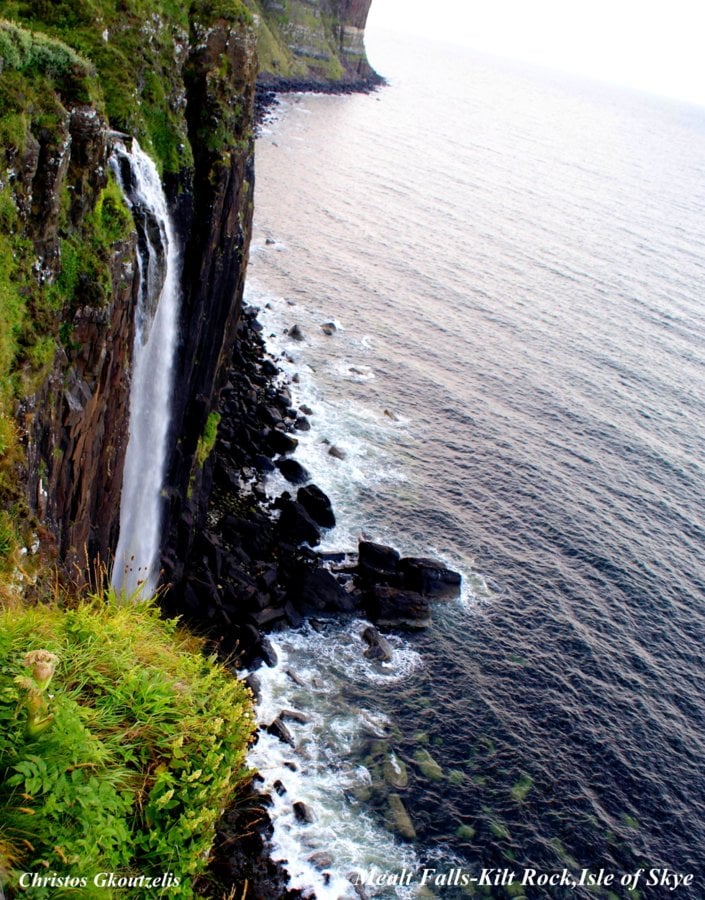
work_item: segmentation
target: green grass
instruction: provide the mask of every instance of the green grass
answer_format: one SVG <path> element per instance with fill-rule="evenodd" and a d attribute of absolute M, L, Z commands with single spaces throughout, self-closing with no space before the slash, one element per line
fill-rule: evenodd
<path fill-rule="evenodd" d="M 203 434 L 199 437 L 196 454 L 196 460 L 199 467 L 202 468 L 214 448 L 217 436 L 217 432 L 218 426 L 221 420 L 221 415 L 217 412 L 211 412 L 207 419 Z"/>
<path fill-rule="evenodd" d="M 192 879 L 205 869 L 219 814 L 248 775 L 244 758 L 254 727 L 251 698 L 245 687 L 213 660 L 203 657 L 200 643 L 180 630 L 175 621 L 163 621 L 151 603 L 120 603 L 112 596 L 70 610 L 53 605 L 0 612 L 0 870 L 15 887 L 21 871 L 44 871 L 90 878 L 84 896 L 91 896 L 90 879 L 100 871 L 153 875 L 171 871 L 182 883 L 173 896 L 192 896 Z M 23 661 L 28 651 L 47 650 L 58 657 L 57 670 L 47 691 L 38 689 Z M 33 694 L 45 703 L 41 718 L 50 720 L 36 737 L 28 737 L 28 698 Z M 34 889 L 33 897 L 57 896 L 50 890 Z"/>

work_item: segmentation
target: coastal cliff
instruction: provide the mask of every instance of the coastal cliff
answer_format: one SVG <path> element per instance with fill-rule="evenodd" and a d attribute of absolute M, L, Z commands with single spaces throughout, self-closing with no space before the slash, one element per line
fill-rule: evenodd
<path fill-rule="evenodd" d="M 198 503 L 202 473 L 196 454 L 224 379 L 224 361 L 230 358 L 240 306 L 251 229 L 253 186 L 253 117 L 256 79 L 269 83 L 288 78 L 339 85 L 370 81 L 373 75 L 365 56 L 361 36 L 371 0 L 336 2 L 204 0 L 144 4 L 138 0 L 85 3 L 0 2 L 3 17 L 0 80 L 4 151 L 0 174 L 7 262 L 2 274 L 9 301 L 3 325 L 3 495 L 15 511 L 12 541 L 23 544 L 32 521 L 54 537 L 51 551 L 73 578 L 84 581 L 97 560 L 108 561 L 116 543 L 126 441 L 139 242 L 107 163 L 117 135 L 134 136 L 158 162 L 183 252 L 182 303 L 166 493 L 168 497 L 164 533 L 172 555 L 183 544 L 190 519 L 184 510 Z"/>
<path fill-rule="evenodd" d="M 125 149 L 134 139 L 156 162 L 179 245 L 179 316 L 162 499 L 162 612 L 186 613 L 198 632 L 216 624 L 226 653 L 247 637 L 252 657 L 268 643 L 246 610 L 236 630 L 227 616 L 209 620 L 209 593 L 188 609 L 201 575 L 199 554 L 212 535 L 200 535 L 223 479 L 223 430 L 219 454 L 214 452 L 218 422 L 233 401 L 233 377 L 244 391 L 253 379 L 266 391 L 267 379 L 245 351 L 256 324 L 241 308 L 253 214 L 255 112 L 258 81 L 286 89 L 297 83 L 346 89 L 371 86 L 376 77 L 366 62 L 361 35 L 370 2 L 259 4 L 251 0 L 101 0 L 0 2 L 0 607 L 9 637 L 0 648 L 3 698 L 0 713 L 11 721 L 0 737 L 0 814 L 18 817 L 17 843 L 0 841 L 0 886 L 14 893 L 21 865 L 40 864 L 81 876 L 75 866 L 116 867 L 147 863 L 143 852 L 182 851 L 184 896 L 209 862 L 218 817 L 238 790 L 240 812 L 223 820 L 214 870 L 224 884 L 263 882 L 265 896 L 287 896 L 285 881 L 264 852 L 261 800 L 246 795 L 244 759 L 255 728 L 250 691 L 227 684 L 219 666 L 200 657 L 201 644 L 138 604 L 132 617 L 106 586 L 120 527 L 120 505 L 130 422 L 130 394 L 144 272 L 156 246 L 166 255 L 153 221 L 123 196 Z M 93 649 L 123 641 L 126 655 L 110 678 L 116 691 L 126 690 L 124 733 L 114 770 L 127 778 L 122 796 L 130 824 L 117 823 L 118 838 L 83 848 L 82 803 L 59 844 L 51 817 L 53 798 L 26 786 L 27 808 L 15 808 L 20 767 L 38 749 L 14 710 L 27 707 L 29 724 L 50 709 L 45 683 L 26 678 L 27 659 L 51 659 L 61 710 L 77 702 L 77 722 L 90 739 L 116 741 L 112 719 L 103 733 L 99 715 L 86 727 L 80 713 L 102 703 L 105 663 Z M 213 793 L 192 798 L 182 786 L 172 796 L 187 759 L 196 781 L 211 763 Z M 49 712 L 40 722 L 47 733 L 46 758 L 60 780 L 66 767 Z M 142 684 L 163 680 L 157 712 L 134 701 L 133 671 Z M 190 746 L 195 730 L 188 713 L 164 713 L 172 702 L 196 706 L 210 733 Z M 76 764 L 92 783 L 114 778 L 110 763 L 94 778 L 93 760 Z M 269 530 L 262 510 L 243 511 L 243 527 Z M 214 760 L 208 749 L 222 726 L 232 745 Z M 130 737 L 148 727 L 156 731 L 135 757 Z M 262 50 L 263 37 L 280 62 L 268 68 Z M 32 832 L 23 831 L 28 809 L 37 799 Z M 238 479 L 235 459 L 227 462 L 226 480 Z M 233 836 L 244 832 L 253 843 L 233 847 Z M 260 427 L 255 413 L 246 410 L 252 432 Z M 108 863 L 108 843 L 121 857 Z M 156 806 L 142 816 L 148 794 Z M 77 741 L 67 732 L 72 760 Z M 155 269 L 165 280 L 166 261 Z M 234 377 L 249 365 L 249 378 Z M 250 576 L 244 569 L 238 591 Z"/>
<path fill-rule="evenodd" d="M 364 49 L 364 30 L 372 0 L 260 0 L 260 11 L 253 16 L 257 33 L 262 83 L 275 85 L 284 82 L 309 82 L 323 85 L 338 84 L 364 85 L 378 82 L 379 78 L 370 66 Z"/>

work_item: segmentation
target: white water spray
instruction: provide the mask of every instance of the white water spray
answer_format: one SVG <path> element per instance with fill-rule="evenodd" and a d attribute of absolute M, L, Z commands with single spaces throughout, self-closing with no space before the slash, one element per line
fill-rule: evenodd
<path fill-rule="evenodd" d="M 160 179 L 154 163 L 133 139 L 131 152 L 119 145 L 111 158 L 111 166 L 121 186 L 138 228 L 139 294 L 136 312 L 130 408 L 129 436 L 124 469 L 120 514 L 120 530 L 112 576 L 113 587 L 130 595 L 140 588 L 145 597 L 152 593 L 157 583 L 163 501 L 162 497 L 172 390 L 172 375 L 180 297 L 179 281 L 181 262 Z"/>

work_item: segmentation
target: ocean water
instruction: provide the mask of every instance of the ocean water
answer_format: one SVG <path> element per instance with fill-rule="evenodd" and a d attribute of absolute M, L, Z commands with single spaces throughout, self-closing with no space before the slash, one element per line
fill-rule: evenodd
<path fill-rule="evenodd" d="M 256 226 L 247 289 L 299 403 L 311 407 L 311 432 L 302 433 L 297 456 L 334 501 L 339 525 L 326 536 L 326 548 L 352 550 L 363 535 L 409 553 L 440 556 L 465 576 L 462 598 L 435 606 L 433 626 L 421 634 L 393 636 L 394 659 L 384 666 L 364 659 L 361 622 L 342 621 L 273 636 L 281 663 L 263 672 L 262 722 L 288 707 L 305 713 L 306 722 L 289 721 L 296 750 L 264 735 L 252 756 L 274 793 L 274 853 L 287 861 L 293 884 L 319 897 L 354 897 L 350 873 L 411 873 L 410 885 L 365 887 L 371 897 L 418 897 L 423 867 L 479 879 L 466 885 L 428 882 L 436 897 L 705 897 L 705 216 L 705 110 L 479 56 L 459 49 L 386 37 L 373 50 L 390 85 L 369 96 L 288 96 L 257 142 Z M 482 868 L 509 872 L 572 873 L 578 883 L 547 886 L 482 882 Z M 389 793 L 399 794 L 417 835 L 407 841 L 389 831 Z M 650 868 L 694 877 L 672 894 Z M 383 787 L 383 766 L 408 775 L 406 787 Z M 292 810 L 296 799 L 310 804 L 317 821 L 301 824 Z M 614 875 L 614 882 L 590 886 L 581 870 Z M 635 894 L 618 882 L 644 867 Z M 288 337 L 298 323 L 305 340 Z"/>

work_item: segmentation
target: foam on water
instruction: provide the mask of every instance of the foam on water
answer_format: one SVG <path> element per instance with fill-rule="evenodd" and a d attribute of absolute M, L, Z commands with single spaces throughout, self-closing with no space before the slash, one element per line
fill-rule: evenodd
<path fill-rule="evenodd" d="M 415 853 L 387 832 L 363 798 L 371 775 L 360 761 L 366 740 L 387 738 L 393 725 L 385 715 L 354 700 L 355 688 L 393 684 L 413 677 L 422 664 L 419 655 L 397 638 L 389 638 L 395 651 L 389 664 L 366 660 L 361 634 L 367 623 L 358 620 L 343 622 L 328 621 L 321 633 L 308 626 L 272 638 L 278 661 L 276 667 L 256 670 L 262 696 L 258 705 L 258 722 L 265 727 L 288 709 L 303 713 L 306 721 L 283 717 L 295 743 L 295 749 L 263 730 L 250 756 L 274 802 L 269 812 L 273 825 L 273 859 L 283 860 L 293 887 L 312 892 L 322 900 L 357 896 L 348 877 L 353 873 L 396 870 L 417 865 Z M 308 824 L 298 821 L 293 803 L 303 802 L 313 811 L 314 821 Z M 325 854 L 326 859 L 316 865 L 316 854 Z"/>

